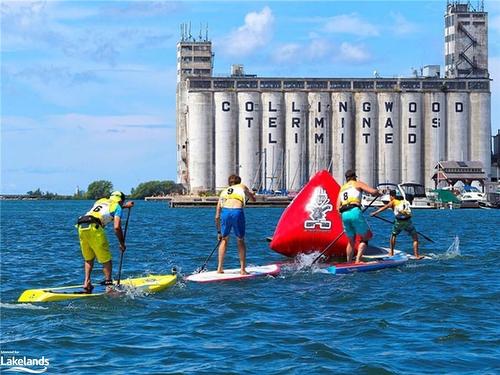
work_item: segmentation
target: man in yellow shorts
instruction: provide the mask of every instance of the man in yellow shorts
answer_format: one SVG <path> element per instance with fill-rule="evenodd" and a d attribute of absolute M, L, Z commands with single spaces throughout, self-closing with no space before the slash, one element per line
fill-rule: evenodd
<path fill-rule="evenodd" d="M 125 204 L 125 194 L 119 191 L 114 191 L 109 198 L 103 198 L 96 201 L 91 209 L 84 215 L 78 218 L 77 225 L 81 249 L 84 260 L 84 264 L 85 278 L 83 288 L 86 293 L 91 293 L 93 288 L 91 281 L 91 274 L 94 264 L 95 257 L 102 265 L 105 278 L 104 285 L 112 285 L 112 257 L 109 248 L 109 243 L 104 228 L 108 223 L 113 222 L 114 231 L 119 243 L 122 253 L 126 250 L 124 235 L 121 226 L 121 218 L 123 209 L 132 207 L 135 203 L 131 200 Z"/>

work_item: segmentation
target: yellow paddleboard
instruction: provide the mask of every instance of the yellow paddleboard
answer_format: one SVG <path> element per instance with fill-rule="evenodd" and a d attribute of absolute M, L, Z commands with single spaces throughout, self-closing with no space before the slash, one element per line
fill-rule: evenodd
<path fill-rule="evenodd" d="M 104 295 L 104 294 L 116 291 L 113 287 L 100 285 L 95 285 L 92 293 L 85 293 L 80 285 L 76 286 L 58 287 L 53 288 L 33 289 L 24 291 L 19 298 L 17 302 L 51 302 L 82 298 L 90 298 Z M 159 292 L 175 284 L 177 277 L 174 273 L 167 275 L 151 275 L 146 277 L 125 279 L 121 280 L 120 285 L 128 288 L 132 288 L 147 292 Z"/>

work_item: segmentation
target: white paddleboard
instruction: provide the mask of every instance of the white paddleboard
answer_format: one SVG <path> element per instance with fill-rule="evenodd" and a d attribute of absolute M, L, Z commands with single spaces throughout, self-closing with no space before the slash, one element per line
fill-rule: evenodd
<path fill-rule="evenodd" d="M 240 275 L 240 268 L 234 269 L 225 269 L 223 273 L 217 273 L 216 271 L 204 272 L 193 274 L 186 277 L 186 280 L 196 282 L 205 283 L 209 282 L 226 281 L 231 281 L 252 278 L 270 275 L 272 276 L 276 275 L 280 273 L 280 266 L 277 264 L 271 264 L 271 265 L 248 267 L 246 269 L 249 274 L 245 275 Z"/>

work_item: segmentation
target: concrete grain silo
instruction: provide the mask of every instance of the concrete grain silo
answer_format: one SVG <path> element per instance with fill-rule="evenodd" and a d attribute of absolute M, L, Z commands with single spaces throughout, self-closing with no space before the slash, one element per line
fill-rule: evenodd
<path fill-rule="evenodd" d="M 476 161 L 481 161 L 484 167 L 487 176 L 491 177 L 491 94 L 487 92 L 471 92 L 470 97 L 470 159 Z"/>
<path fill-rule="evenodd" d="M 331 99 L 329 94 L 325 92 L 311 92 L 308 96 L 309 107 L 308 130 L 308 136 L 307 140 L 308 150 L 308 174 L 310 178 L 319 171 L 330 168 L 331 154 Z"/>
<path fill-rule="evenodd" d="M 426 186 L 430 186 L 432 183 L 431 179 L 435 172 L 435 168 L 439 161 L 446 160 L 446 95 L 442 92 L 429 92 L 424 94 L 424 120 L 423 124 L 424 146 L 424 174 L 423 179 Z"/>
<path fill-rule="evenodd" d="M 423 134 L 422 130 L 423 114 L 423 107 L 422 94 L 417 92 L 401 93 L 401 180 L 405 183 L 422 183 L 423 175 L 423 160 L 422 156 L 423 152 Z"/>
<path fill-rule="evenodd" d="M 214 131 L 213 100 L 212 93 L 208 92 L 188 92 L 188 120 L 187 126 L 188 148 L 189 155 L 188 160 L 189 183 L 192 191 L 194 192 L 213 189 L 214 185 Z"/>
<path fill-rule="evenodd" d="M 401 181 L 401 157 L 400 159 L 401 139 L 400 106 L 400 101 L 399 94 L 394 92 L 382 92 L 377 94 L 378 109 L 378 183 L 382 183 L 386 182 L 393 183 L 397 183 Z"/>
<path fill-rule="evenodd" d="M 285 130 L 284 125 L 285 116 L 283 94 L 280 92 L 263 92 L 261 96 L 262 104 L 262 150 L 265 154 L 264 169 L 264 189 L 268 191 L 275 191 L 279 190 L 283 187 L 284 183 L 283 179 L 284 175 Z"/>
<path fill-rule="evenodd" d="M 368 184 L 372 186 L 377 184 L 377 175 L 376 171 L 377 165 L 377 157 L 376 153 L 378 120 L 377 95 L 373 92 L 357 92 L 354 94 L 355 110 L 355 167 L 358 178 Z"/>
<path fill-rule="evenodd" d="M 251 189 L 255 189 L 259 190 L 263 188 L 261 173 L 263 168 L 265 155 L 261 151 L 262 117 L 262 109 L 260 93 L 256 92 L 238 92 L 238 107 L 239 111 L 238 116 L 238 152 L 239 174 L 243 182 Z"/>
<path fill-rule="evenodd" d="M 228 176 L 238 172 L 237 156 L 238 128 L 238 109 L 236 93 L 232 92 L 214 92 L 215 119 L 215 190 L 221 190 L 227 186 Z"/>
<path fill-rule="evenodd" d="M 447 160 L 451 160 L 462 161 L 469 160 L 469 145 L 470 141 L 469 122 L 469 97 L 467 92 L 448 92 L 447 97 Z"/>
<path fill-rule="evenodd" d="M 354 143 L 355 125 L 354 120 L 355 116 L 354 103 L 354 98 L 352 92 L 334 92 L 331 94 L 332 108 L 332 114 L 331 151 L 332 155 L 331 172 L 335 179 L 341 184 L 344 180 L 344 176 L 345 170 L 354 168 Z"/>
<path fill-rule="evenodd" d="M 285 101 L 285 173 L 286 181 L 285 188 L 289 191 L 299 191 L 307 180 L 307 130 L 308 106 L 307 93 L 303 92 L 287 92 L 284 97 Z"/>

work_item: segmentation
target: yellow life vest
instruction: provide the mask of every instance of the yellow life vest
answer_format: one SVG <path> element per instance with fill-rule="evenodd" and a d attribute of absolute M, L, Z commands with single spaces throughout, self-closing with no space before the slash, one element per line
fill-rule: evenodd
<path fill-rule="evenodd" d="M 393 209 L 396 219 L 405 220 L 411 218 L 411 211 L 410 204 L 407 200 L 401 199 L 403 200 L 394 199 L 393 202 Z"/>
<path fill-rule="evenodd" d="M 233 185 L 228 187 L 221 192 L 220 197 L 220 198 L 224 200 L 231 199 L 235 199 L 241 201 L 244 206 L 246 198 L 245 191 L 242 184 L 236 184 L 238 185 Z"/>
<path fill-rule="evenodd" d="M 340 207 L 350 205 L 354 205 L 361 206 L 362 192 L 354 186 L 355 181 L 350 181 L 341 186 L 340 193 Z"/>
<path fill-rule="evenodd" d="M 114 217 L 112 214 L 116 211 L 118 204 L 116 200 L 106 198 L 102 198 L 95 202 L 92 208 L 88 211 L 86 215 L 92 216 L 100 220 L 103 227 L 112 221 Z"/>

